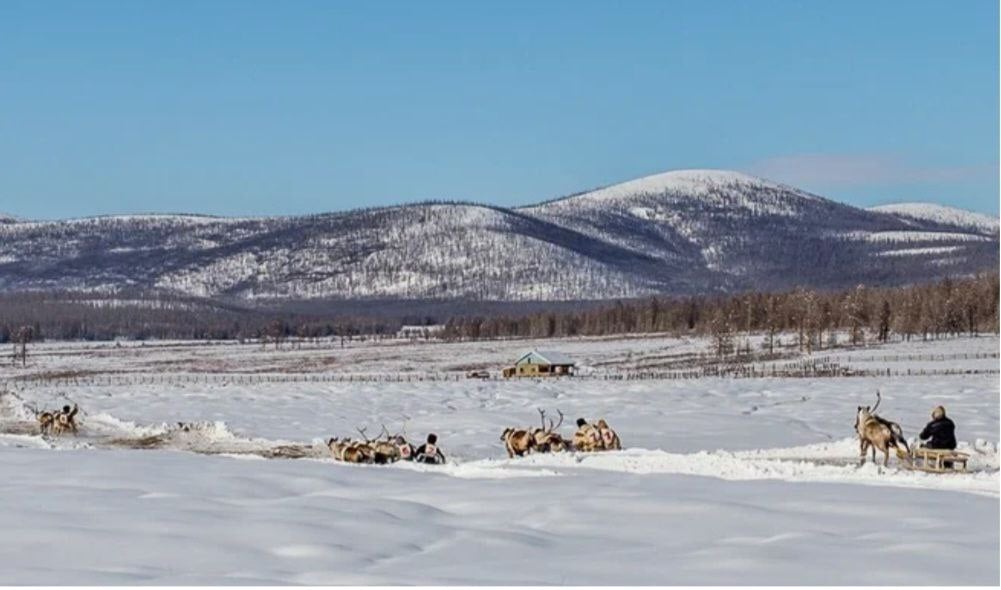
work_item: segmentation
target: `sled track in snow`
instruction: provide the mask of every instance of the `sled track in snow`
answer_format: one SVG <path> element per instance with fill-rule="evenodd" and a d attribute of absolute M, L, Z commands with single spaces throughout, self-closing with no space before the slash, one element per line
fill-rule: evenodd
<path fill-rule="evenodd" d="M 107 414 L 90 415 L 81 420 L 79 436 L 42 436 L 28 406 L 15 396 L 3 396 L 0 400 L 0 446 L 61 450 L 94 449 L 167 450 L 209 455 L 268 459 L 309 459 L 333 463 L 346 468 L 405 469 L 473 479 L 499 479 L 529 477 L 572 476 L 583 471 L 603 471 L 637 475 L 666 474 L 708 477 L 726 480 L 774 480 L 902 487 L 952 491 L 1000 497 L 998 450 L 990 443 L 962 444 L 960 449 L 971 453 L 970 473 L 931 474 L 904 470 L 893 458 L 888 468 L 869 462 L 859 467 L 856 439 L 848 438 L 798 447 L 733 452 L 724 450 L 676 453 L 661 450 L 629 449 L 620 452 L 539 454 L 516 459 L 468 458 L 457 457 L 448 465 L 430 467 L 405 462 L 390 466 L 349 465 L 333 462 L 323 440 L 308 443 L 244 437 L 233 432 L 222 422 L 189 422 L 169 424 L 138 425 Z"/>
<path fill-rule="evenodd" d="M 10 421 L 0 422 L 0 436 L 7 435 L 13 438 L 14 446 L 28 446 L 58 450 L 97 449 L 165 450 L 182 451 L 205 455 L 243 455 L 271 459 L 328 458 L 330 453 L 322 443 L 302 443 L 246 438 L 233 434 L 223 422 L 203 422 L 138 426 L 118 420 L 105 414 L 97 414 L 80 427 L 79 435 L 50 436 L 41 434 L 36 424 L 25 421 Z"/>

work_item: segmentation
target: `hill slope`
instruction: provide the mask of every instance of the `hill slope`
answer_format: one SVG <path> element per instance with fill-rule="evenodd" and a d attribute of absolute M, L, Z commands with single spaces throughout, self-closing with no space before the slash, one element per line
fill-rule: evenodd
<path fill-rule="evenodd" d="M 997 218 L 952 207 L 929 203 L 897 203 L 868 208 L 867 210 L 893 214 L 904 219 L 914 219 L 920 221 L 929 221 L 951 225 L 972 230 L 976 232 L 999 233 L 999 219 Z"/>
<path fill-rule="evenodd" d="M 898 284 L 997 267 L 998 233 L 955 216 L 920 217 L 891 210 L 862 210 L 792 188 L 739 173 L 706 170 L 669 172 L 530 207 L 512 209 L 464 203 L 428 203 L 309 216 L 241 219 L 177 215 L 116 216 L 44 222 L 14 220 L 0 225 L 0 290 L 55 289 L 112 290 L 124 287 L 168 290 L 196 296 L 261 301 L 339 298 L 375 299 L 571 300 L 787 287 L 799 284 L 830 288 L 864 283 Z"/>

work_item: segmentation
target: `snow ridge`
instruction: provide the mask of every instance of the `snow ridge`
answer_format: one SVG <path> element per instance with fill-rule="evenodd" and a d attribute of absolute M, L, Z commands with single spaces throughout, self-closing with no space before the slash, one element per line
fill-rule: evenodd
<path fill-rule="evenodd" d="M 931 203 L 909 202 L 883 205 L 868 208 L 869 211 L 892 214 L 919 220 L 930 221 L 960 227 L 969 228 L 984 232 L 998 234 L 1001 223 L 998 218 L 957 208 Z"/>
<path fill-rule="evenodd" d="M 672 170 L 613 185 L 570 198 L 571 199 L 612 200 L 642 195 L 651 195 L 671 192 L 685 194 L 691 196 L 705 196 L 711 192 L 725 187 L 736 188 L 744 187 L 781 189 L 789 187 L 750 175 L 734 171 L 707 169 Z"/>

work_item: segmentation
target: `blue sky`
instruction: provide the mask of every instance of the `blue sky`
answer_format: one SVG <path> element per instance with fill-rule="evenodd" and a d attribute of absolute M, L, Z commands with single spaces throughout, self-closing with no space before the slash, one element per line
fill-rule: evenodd
<path fill-rule="evenodd" d="M 996 1 L 930 2 L 633 1 L 627 2 L 489 2 L 180 1 L 0 2 L 0 211 L 35 219 L 153 211 L 243 215 L 307 213 L 448 197 L 507 205 L 525 204 L 665 170 L 694 167 L 736 169 L 795 184 L 825 196 L 861 205 L 910 200 L 928 200 L 998 214 L 998 5 Z"/>

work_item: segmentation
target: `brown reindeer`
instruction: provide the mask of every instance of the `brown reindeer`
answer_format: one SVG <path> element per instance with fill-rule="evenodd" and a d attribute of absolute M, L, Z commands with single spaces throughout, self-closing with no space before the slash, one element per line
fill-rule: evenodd
<path fill-rule="evenodd" d="M 353 441 L 349 441 L 341 453 L 343 461 L 357 464 L 374 462 L 374 451 L 368 443 Z"/>
<path fill-rule="evenodd" d="M 383 424 L 381 435 L 371 439 L 367 435 L 367 428 L 356 428 L 363 440 L 354 440 L 348 437 L 343 438 L 333 437 L 326 442 L 333 458 L 339 461 L 351 463 L 366 463 L 387 464 L 402 460 L 413 460 L 414 454 L 413 446 L 405 439 L 405 425 L 402 432 L 392 435 Z"/>
<path fill-rule="evenodd" d="M 524 429 L 506 428 L 500 438 L 505 444 L 506 449 L 510 458 L 517 456 L 521 457 L 532 451 L 536 445 L 534 435 L 529 431 Z"/>
<path fill-rule="evenodd" d="M 382 434 L 383 438 L 374 440 L 369 442 L 372 446 L 374 453 L 374 462 L 378 464 L 393 463 L 402 460 L 413 460 L 414 450 L 412 445 L 407 441 L 402 432 L 395 434 L 390 434 L 384 423 L 382 426 Z"/>
<path fill-rule="evenodd" d="M 888 466 L 889 454 L 889 448 L 894 448 L 899 456 L 908 458 L 910 451 L 899 424 L 879 417 L 874 413 L 882 399 L 877 390 L 877 401 L 874 407 L 864 406 L 857 406 L 855 427 L 859 436 L 860 448 L 860 465 L 864 465 L 866 458 L 866 452 L 871 449 L 872 461 L 875 462 L 877 449 L 884 454 L 884 467 Z"/>
<path fill-rule="evenodd" d="M 349 438 L 340 439 L 336 437 L 329 440 L 327 445 L 331 452 L 332 457 L 337 460 L 349 463 L 371 463 L 375 454 L 367 443 L 352 440 Z"/>
<path fill-rule="evenodd" d="M 367 462 L 383 464 L 391 462 L 390 455 L 394 454 L 395 448 L 391 449 L 387 445 L 382 447 L 381 451 L 379 450 L 380 444 L 379 437 L 371 438 L 367 436 L 367 428 L 355 428 L 361 436 L 364 441 L 353 443 L 358 452 L 367 460 L 360 462 Z"/>
<path fill-rule="evenodd" d="M 541 427 L 533 430 L 532 434 L 537 452 L 545 453 L 552 452 L 562 452 L 568 450 L 569 444 L 556 430 L 562 425 L 564 419 L 564 415 L 558 408 L 559 422 L 554 424 L 553 420 L 549 418 L 549 424 L 547 429 L 545 410 L 540 408 L 538 411 L 540 415 Z"/>
<path fill-rule="evenodd" d="M 341 439 L 338 437 L 332 437 L 327 442 L 327 446 L 330 451 L 333 458 L 340 461 L 343 461 L 343 453 L 349 442 L 349 439 Z"/>
<path fill-rule="evenodd" d="M 36 416 L 39 426 L 40 433 L 43 435 L 50 433 L 55 422 L 55 412 L 49 411 L 44 411 L 40 412 L 36 412 Z"/>

